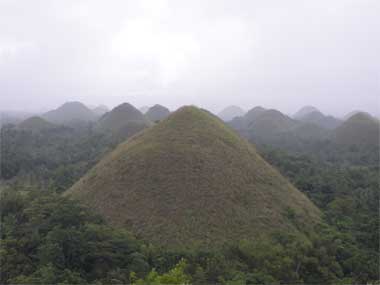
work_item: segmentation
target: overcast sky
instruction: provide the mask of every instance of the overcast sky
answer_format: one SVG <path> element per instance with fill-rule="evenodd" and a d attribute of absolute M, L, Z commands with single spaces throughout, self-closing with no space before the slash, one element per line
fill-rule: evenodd
<path fill-rule="evenodd" d="M 165 105 L 172 109 L 185 104 L 196 104 L 215 111 L 233 103 L 247 109 L 257 105 L 278 109 L 286 113 L 292 113 L 304 105 L 314 105 L 327 113 L 341 115 L 353 109 L 360 109 L 379 114 L 380 86 L 380 0 L 206 0 L 137 0 L 131 1 L 59 0 L 0 0 L 0 109 L 16 109 L 45 110 L 56 107 L 66 101 L 78 100 L 88 104 L 105 104 L 110 107 L 127 101 L 138 107 L 158 103 Z"/>

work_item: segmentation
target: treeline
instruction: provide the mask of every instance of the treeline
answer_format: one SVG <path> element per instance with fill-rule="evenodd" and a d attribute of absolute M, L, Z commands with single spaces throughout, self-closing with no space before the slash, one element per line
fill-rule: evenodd
<path fill-rule="evenodd" d="M 341 165 L 303 155 L 291 155 L 283 151 L 277 150 L 268 147 L 261 153 L 271 164 L 277 167 L 282 174 L 289 178 L 294 185 L 308 196 L 323 212 L 325 221 L 331 226 L 340 232 L 350 237 L 361 250 L 364 256 L 379 268 L 378 249 L 379 251 L 379 211 L 380 191 L 379 166 L 362 166 L 369 163 L 364 160 L 361 166 L 352 165 Z"/>
<path fill-rule="evenodd" d="M 109 134 L 103 133 L 95 132 L 90 124 L 75 128 L 60 126 L 50 129 L 37 131 L 27 130 L 23 130 L 11 125 L 5 126 L 1 130 L 1 158 L 0 162 L 1 178 L 5 180 L 9 180 L 19 177 L 26 177 L 41 182 L 41 184 L 51 186 L 59 191 L 64 191 L 82 176 L 107 152 L 113 149 L 122 139 L 116 138 Z"/>
<path fill-rule="evenodd" d="M 182 284 L 186 283 L 203 284 L 209 283 L 238 284 L 308 283 L 332 284 L 365 283 L 377 279 L 378 269 L 375 263 L 370 261 L 358 248 L 349 235 L 335 231 L 327 226 L 321 226 L 316 233 L 303 240 L 288 234 L 276 233 L 269 239 L 259 239 L 254 242 L 244 240 L 237 244 L 228 244 L 217 250 L 185 250 L 169 251 L 158 248 L 137 239 L 124 229 L 111 227 L 96 215 L 76 202 L 50 191 L 20 187 L 4 189 L 1 194 L 0 206 L 2 223 L 0 260 L 1 272 L 0 284 Z"/>

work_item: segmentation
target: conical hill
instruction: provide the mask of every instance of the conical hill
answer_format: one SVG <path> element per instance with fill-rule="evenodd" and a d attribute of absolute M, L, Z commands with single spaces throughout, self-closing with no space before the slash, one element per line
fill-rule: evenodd
<path fill-rule="evenodd" d="M 152 243 L 169 247 L 184 246 L 215 246 L 223 243 L 247 239 L 253 239 L 259 235 L 280 231 L 299 233 L 319 221 L 319 210 L 272 167 L 260 157 L 253 145 L 240 137 L 219 119 L 208 112 L 194 107 L 183 107 L 155 126 L 140 133 L 120 145 L 100 162 L 72 187 L 66 194 L 81 200 L 97 211 L 113 224 L 128 227 L 135 234 Z"/>

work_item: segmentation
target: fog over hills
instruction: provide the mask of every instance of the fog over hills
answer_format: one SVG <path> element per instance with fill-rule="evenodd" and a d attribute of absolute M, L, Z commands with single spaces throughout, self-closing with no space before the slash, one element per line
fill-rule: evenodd
<path fill-rule="evenodd" d="M 157 102 L 173 110 L 183 105 L 194 104 L 216 113 L 229 105 L 237 105 L 246 109 L 256 105 L 277 109 L 287 114 L 293 114 L 304 105 L 315 106 L 324 113 L 339 117 L 354 109 L 363 110 L 373 115 L 379 116 L 378 52 L 380 43 L 376 28 L 380 25 L 378 14 L 380 3 L 376 0 L 292 1 L 288 2 L 239 0 L 237 4 L 232 1 L 222 0 L 198 1 L 186 3 L 182 1 L 144 0 L 138 2 L 127 0 L 105 4 L 101 1 L 69 1 L 44 3 L 44 14 L 40 14 L 40 6 L 28 1 L 5 1 L 0 7 L 0 56 L 0 110 L 17 110 L 26 109 L 33 111 L 52 109 L 63 101 L 80 101 L 88 105 L 105 104 L 112 108 L 124 102 L 131 102 L 136 106 L 151 106 Z M 19 14 L 22 9 L 28 10 L 28 15 Z"/>

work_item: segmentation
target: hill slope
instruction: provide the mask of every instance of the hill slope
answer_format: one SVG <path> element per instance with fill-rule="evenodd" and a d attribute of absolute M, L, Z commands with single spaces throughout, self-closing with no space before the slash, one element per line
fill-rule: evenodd
<path fill-rule="evenodd" d="M 188 247 L 200 245 L 215 246 L 227 241 L 233 242 L 243 239 L 249 239 L 278 230 L 300 233 L 298 229 L 306 229 L 315 222 L 319 222 L 319 210 L 300 192 L 259 156 L 254 147 L 211 114 L 195 107 L 183 107 L 155 126 L 143 132 L 117 147 L 114 151 L 104 158 L 66 193 L 81 200 L 95 209 L 114 224 L 127 226 L 136 234 L 153 243 L 170 247 L 181 245 Z"/>
<path fill-rule="evenodd" d="M 19 129 L 35 131 L 39 131 L 49 129 L 51 129 L 55 127 L 55 125 L 47 121 L 40 117 L 36 116 L 32 117 L 31 117 L 23 121 L 17 126 Z"/>
<path fill-rule="evenodd" d="M 307 123 L 311 123 L 323 128 L 332 130 L 339 126 L 342 122 L 340 120 L 332 116 L 327 116 L 322 113 L 318 111 L 313 111 L 299 118 L 300 121 Z"/>
<path fill-rule="evenodd" d="M 153 122 L 162 120 L 169 116 L 170 114 L 170 110 L 167 108 L 163 106 L 156 104 L 148 110 L 145 114 L 146 117 Z"/>
<path fill-rule="evenodd" d="M 58 108 L 54 110 L 48 112 L 42 115 L 43 118 L 48 121 L 57 124 L 67 124 L 76 121 L 83 121 L 87 122 L 96 120 L 96 115 L 87 107 L 83 104 L 79 102 L 67 102 Z"/>
<path fill-rule="evenodd" d="M 369 115 L 365 113 L 360 112 L 352 116 L 347 120 L 340 126 L 336 128 L 333 136 L 334 140 L 339 144 L 346 145 L 379 146 L 379 131 L 380 126 L 379 121 Z"/>

